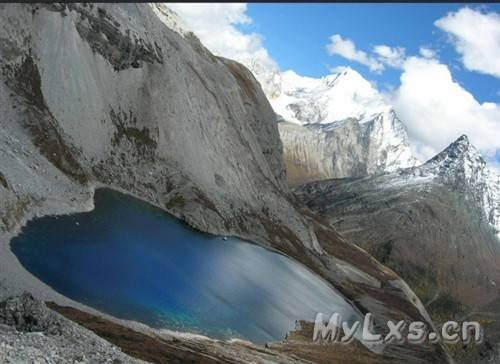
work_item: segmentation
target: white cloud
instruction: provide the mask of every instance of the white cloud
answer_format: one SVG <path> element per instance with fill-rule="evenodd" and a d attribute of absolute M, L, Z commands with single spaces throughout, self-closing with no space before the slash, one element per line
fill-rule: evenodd
<path fill-rule="evenodd" d="M 208 4 L 180 3 L 171 3 L 167 5 L 177 13 L 187 24 L 190 28 L 200 39 L 204 45 L 214 53 L 229 58 L 249 62 L 254 61 L 258 61 L 263 64 L 276 67 L 276 63 L 270 56 L 267 50 L 264 48 L 261 35 L 254 33 L 246 34 L 237 29 L 237 24 L 248 24 L 252 22 L 252 19 L 246 15 L 247 8 L 247 4 L 241 3 L 212 3 Z"/>
<path fill-rule="evenodd" d="M 392 67 L 397 68 L 401 67 L 405 59 L 405 49 L 401 47 L 392 47 L 385 45 L 377 45 L 373 48 L 373 52 L 378 56 L 378 60 L 383 63 L 387 65 Z"/>
<path fill-rule="evenodd" d="M 419 53 L 422 57 L 427 58 L 434 58 L 436 57 L 436 53 L 433 49 L 426 47 L 420 47 L 419 49 Z"/>
<path fill-rule="evenodd" d="M 351 39 L 345 38 L 338 34 L 330 36 L 330 42 L 326 47 L 327 51 L 329 55 L 339 55 L 351 61 L 354 61 L 362 64 L 368 67 L 372 71 L 379 73 L 385 70 L 386 66 L 397 68 L 401 67 L 405 59 L 405 49 L 401 47 L 392 47 L 385 45 L 377 45 L 373 47 L 372 51 L 368 53 L 362 50 L 359 50 Z"/>
<path fill-rule="evenodd" d="M 203 3 L 199 4 L 189 3 L 168 3 L 168 7 L 177 13 L 207 48 L 215 54 L 241 62 L 253 71 L 254 75 L 258 78 L 267 94 L 274 94 L 276 86 L 275 78 L 278 66 L 274 59 L 270 56 L 263 44 L 263 37 L 257 33 L 245 33 L 236 28 L 240 24 L 249 24 L 253 21 L 246 13 L 248 4 L 240 3 Z"/>
<path fill-rule="evenodd" d="M 458 11 L 450 13 L 435 22 L 436 26 L 449 34 L 457 52 L 461 54 L 464 66 L 469 70 L 475 71 L 500 77 L 500 15 L 494 12 L 488 13 L 484 13 L 468 8 L 463 8 Z"/>
<path fill-rule="evenodd" d="M 330 55 L 339 55 L 349 60 L 357 62 L 367 66 L 371 71 L 380 72 L 384 70 L 384 65 L 375 59 L 376 58 L 371 57 L 365 52 L 357 49 L 353 41 L 349 39 L 343 39 L 339 34 L 335 34 L 330 37 L 330 43 L 326 46 L 327 50 Z"/>
<path fill-rule="evenodd" d="M 479 103 L 474 96 L 453 80 L 449 68 L 436 60 L 417 57 L 409 57 L 403 65 L 403 72 L 401 76 L 401 84 L 391 97 L 398 114 L 407 126 L 410 137 L 414 143 L 417 155 L 422 159 L 428 159 L 443 149 L 462 134 L 467 134 L 473 144 L 480 149 L 486 158 L 493 159 L 497 150 L 500 146 L 500 105 L 495 103 Z"/>

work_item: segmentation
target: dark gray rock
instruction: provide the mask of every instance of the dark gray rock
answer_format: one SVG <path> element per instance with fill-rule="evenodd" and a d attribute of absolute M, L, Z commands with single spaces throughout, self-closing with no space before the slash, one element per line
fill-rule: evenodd
<path fill-rule="evenodd" d="M 28 293 L 11 297 L 0 303 L 0 363 L 7 363 L 129 363 L 142 363 L 142 361 L 132 358 L 122 353 L 120 349 L 80 326 L 49 309 L 44 302 L 38 300 Z"/>
<path fill-rule="evenodd" d="M 27 292 L 19 296 L 12 297 L 3 302 L 0 302 L 0 323 L 14 327 L 19 331 L 28 332 L 43 332 L 50 335 L 59 335 L 62 333 L 61 326 L 61 319 L 55 315 L 52 311 L 47 308 L 44 303 L 34 298 L 31 294 Z"/>

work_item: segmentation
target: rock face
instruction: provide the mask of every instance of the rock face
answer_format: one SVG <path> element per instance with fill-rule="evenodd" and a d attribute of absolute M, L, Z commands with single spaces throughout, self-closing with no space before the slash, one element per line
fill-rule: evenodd
<path fill-rule="evenodd" d="M 279 125 L 280 134 L 284 147 L 284 155 L 290 184 L 298 184 L 308 181 L 332 178 L 358 177 L 385 171 L 393 171 L 399 168 L 415 166 L 417 162 L 411 152 L 405 127 L 391 107 L 383 99 L 367 80 L 352 69 L 347 69 L 320 79 L 301 77 L 291 71 L 281 73 L 281 90 L 273 96 L 269 95 L 271 103 L 282 121 Z"/>
<path fill-rule="evenodd" d="M 412 155 L 407 140 L 405 127 L 391 109 L 389 112 L 374 115 L 372 119 L 361 123 L 358 119 L 350 118 L 342 121 L 326 124 L 307 124 L 302 126 L 286 122 L 279 123 L 279 129 L 284 148 L 284 158 L 287 168 L 288 178 L 291 185 L 297 185 L 309 181 L 333 178 L 359 177 L 386 171 L 393 171 L 397 169 L 415 165 L 416 161 Z"/>
<path fill-rule="evenodd" d="M 5 301 L 0 303 L 0 323 L 14 327 L 19 331 L 26 332 L 46 332 L 52 335 L 62 335 L 61 319 L 55 315 L 41 302 L 37 300 L 29 293 L 25 293 L 17 297 L 12 297 Z"/>
<path fill-rule="evenodd" d="M 491 322 L 497 322 L 487 333 L 490 339 L 500 343 L 496 332 L 500 318 L 498 311 L 500 276 L 500 242 L 498 238 L 498 177 L 487 169 L 485 162 L 466 137 L 462 136 L 442 152 L 422 166 L 363 178 L 330 180 L 311 183 L 297 188 L 297 195 L 312 209 L 323 215 L 345 237 L 367 250 L 379 260 L 402 275 L 419 296 L 437 321 L 464 317 L 472 312 L 483 312 Z"/>
<path fill-rule="evenodd" d="M 38 296 L 61 299 L 23 270 L 8 249 L 8 242 L 26 219 L 47 214 L 59 214 L 92 209 L 94 187 L 103 185 L 130 193 L 157 205 L 202 231 L 223 235 L 233 235 L 279 250 L 304 264 L 337 288 L 360 310 L 372 312 L 380 323 L 389 320 L 430 321 L 429 316 L 415 295 L 399 277 L 367 254 L 342 238 L 328 225 L 301 205 L 288 190 L 275 114 L 256 80 L 248 70 L 236 62 L 213 56 L 189 31 L 181 34 L 171 29 L 177 27 L 174 15 L 150 4 L 50 4 L 38 5 L 4 4 L 0 6 L 0 199 L 0 279 L 0 297 L 29 287 Z M 400 344 L 384 347 L 386 357 L 411 363 L 448 360 L 442 345 L 424 345 L 418 348 Z"/>
<path fill-rule="evenodd" d="M 105 363 L 146 363 L 127 356 L 118 348 L 91 332 L 68 320 L 47 308 L 45 304 L 35 299 L 28 293 L 16 297 L 12 297 L 5 301 L 0 303 L 0 361 L 4 363 L 29 363 L 33 362 L 46 363 L 82 362 Z"/>
<path fill-rule="evenodd" d="M 44 7 L 37 9 L 4 6 L 2 34 L 3 43 L 1 104 L 5 110 L 4 144 L 17 142 L 14 137 L 27 131 L 31 143 L 57 170 L 79 184 L 94 179 L 147 193 L 154 193 L 156 200 L 200 229 L 233 233 L 249 224 L 255 232 L 262 223 L 240 218 L 244 210 L 260 211 L 265 208 L 278 219 L 287 209 L 296 221 L 298 235 L 311 248 L 316 242 L 293 207 L 277 206 L 272 201 L 287 204 L 280 191 L 284 190 L 285 176 L 278 133 L 272 122 L 274 114 L 251 74 L 239 64 L 212 56 L 194 37 L 187 40 L 171 30 L 147 7 L 128 5 L 122 7 L 72 6 L 65 8 Z M 39 191 L 43 185 L 31 186 L 36 191 L 25 191 L 36 197 L 45 194 Z M 7 184 L 14 178 L 6 171 L 4 175 Z M 197 205 L 207 211 L 200 217 Z M 1 165 L 10 165 L 14 161 L 6 160 Z"/>

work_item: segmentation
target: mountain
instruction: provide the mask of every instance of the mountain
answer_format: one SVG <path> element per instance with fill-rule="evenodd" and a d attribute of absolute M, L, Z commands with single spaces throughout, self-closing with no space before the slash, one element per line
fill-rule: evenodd
<path fill-rule="evenodd" d="M 309 181 L 332 178 L 357 177 L 414 166 L 418 163 L 410 149 L 407 133 L 404 124 L 400 121 L 392 107 L 387 103 L 374 87 L 357 72 L 349 68 L 344 68 L 338 72 L 319 79 L 299 76 L 292 71 L 282 72 L 279 92 L 267 96 L 278 115 L 280 136 L 284 146 L 284 158 L 290 184 L 295 185 Z"/>
<path fill-rule="evenodd" d="M 487 164 L 478 151 L 470 142 L 467 136 L 463 135 L 442 152 L 426 163 L 422 168 L 427 173 L 437 176 L 461 194 L 467 199 L 472 201 L 483 210 L 484 216 L 488 223 L 494 228 L 497 235 L 500 234 L 500 177 L 494 172 L 487 168 Z"/>
<path fill-rule="evenodd" d="M 289 182 L 292 186 L 310 181 L 333 178 L 356 177 L 417 165 L 417 161 L 412 155 L 407 138 L 405 127 L 393 110 L 389 111 L 372 116 L 372 118 L 361 123 L 359 119 L 351 118 L 327 124 L 314 124 L 298 125 L 286 122 L 279 123 L 280 136 L 284 147 L 284 158 Z"/>
<path fill-rule="evenodd" d="M 0 12 L 0 208 L 0 299 L 29 290 L 36 298 L 95 312 L 56 293 L 25 270 L 9 248 L 9 242 L 27 220 L 47 215 L 93 210 L 93 195 L 96 187 L 106 187 L 129 193 L 161 208 L 199 230 L 219 235 L 232 235 L 278 251 L 300 262 L 339 291 L 360 311 L 373 313 L 378 323 L 402 320 L 432 322 L 422 304 L 401 278 L 342 237 L 319 217 L 299 203 L 288 188 L 275 114 L 259 84 L 250 71 L 237 62 L 213 55 L 192 33 L 184 31 L 175 15 L 156 4 L 1 4 Z M 260 361 L 265 349 L 187 337 L 178 338 L 168 349 L 179 355 L 188 351 L 200 358 L 217 358 L 221 349 L 231 353 L 231 362 Z M 417 347 L 407 344 L 384 345 L 373 362 L 404 361 L 408 363 L 448 362 L 447 352 L 441 344 L 425 344 Z M 290 357 L 286 341 L 281 350 L 286 357 L 265 350 L 270 362 L 297 362 L 313 343 L 302 342 Z M 17 340 L 13 350 L 19 351 L 31 336 L 15 332 Z M 1 336 L 12 340 L 13 334 L 0 324 Z M 356 347 L 349 349 L 355 355 L 369 349 Z M 252 352 L 248 359 L 238 359 L 241 352 Z M 323 362 L 332 361 L 336 354 L 332 351 Z"/>
<path fill-rule="evenodd" d="M 359 178 L 336 179 L 309 183 L 297 188 L 295 193 L 309 207 L 323 216 L 346 238 L 368 251 L 377 259 L 400 274 L 416 292 L 436 322 L 469 316 L 475 313 L 482 313 L 475 318 L 488 321 L 486 341 L 500 344 L 500 338 L 497 334 L 500 322 L 500 313 L 498 309 L 500 280 L 500 241 L 498 237 L 498 193 L 500 185 L 497 175 L 490 171 L 477 149 L 472 146 L 466 136 L 462 136 L 443 151 L 421 166 Z"/>
<path fill-rule="evenodd" d="M 290 70 L 281 72 L 275 62 L 267 57 L 254 57 L 246 52 L 230 53 L 239 62 L 245 65 L 256 77 L 278 117 L 280 135 L 283 143 L 285 164 L 289 183 L 295 185 L 308 181 L 329 178 L 359 176 L 417 165 L 418 161 L 414 158 L 410 149 L 404 124 L 400 121 L 392 108 L 375 88 L 355 70 L 347 67 L 339 68 L 332 74 L 318 79 L 301 76 Z M 167 21 L 182 35 L 191 32 L 165 5 L 156 5 Z M 200 30 L 204 38 L 208 41 L 206 33 Z"/>
<path fill-rule="evenodd" d="M 341 68 L 338 72 L 319 79 L 300 76 L 292 71 L 282 72 L 280 76 L 281 83 L 278 95 L 270 99 L 275 112 L 285 120 L 299 124 L 317 123 L 326 124 L 351 118 L 357 119 L 362 123 L 371 119 L 373 115 L 388 112 L 390 108 L 371 84 L 352 68 Z"/>

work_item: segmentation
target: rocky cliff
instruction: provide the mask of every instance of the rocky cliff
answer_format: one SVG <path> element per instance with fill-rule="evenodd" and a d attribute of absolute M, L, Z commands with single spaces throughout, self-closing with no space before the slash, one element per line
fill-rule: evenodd
<path fill-rule="evenodd" d="M 359 177 L 386 171 L 393 171 L 399 168 L 414 166 L 417 162 L 411 153 L 404 126 L 393 110 L 373 115 L 369 120 L 362 122 L 358 119 L 350 118 L 341 121 L 325 124 L 316 123 L 303 125 L 299 125 L 287 122 L 282 122 L 278 125 L 284 148 L 284 159 L 287 169 L 289 184 L 296 185 L 309 181 L 334 178 Z"/>
<path fill-rule="evenodd" d="M 216 234 L 233 235 L 279 250 L 303 263 L 341 291 L 359 310 L 372 312 L 379 322 L 402 319 L 430 321 L 425 309 L 404 281 L 365 252 L 344 240 L 329 226 L 297 202 L 287 187 L 281 145 L 273 111 L 258 83 L 249 71 L 238 63 L 212 55 L 193 34 L 176 32 L 172 14 L 151 4 L 50 4 L 36 5 L 0 4 L 0 110 L 0 185 L 1 297 L 28 289 L 40 298 L 68 302 L 23 270 L 8 248 L 8 242 L 26 219 L 47 214 L 57 214 L 92 209 L 94 187 L 106 186 L 130 193 L 159 206 L 198 229 Z M 424 345 L 417 348 L 405 344 L 384 346 L 384 360 L 404 360 L 410 363 L 448 360 L 441 345 Z"/>

